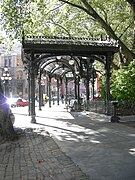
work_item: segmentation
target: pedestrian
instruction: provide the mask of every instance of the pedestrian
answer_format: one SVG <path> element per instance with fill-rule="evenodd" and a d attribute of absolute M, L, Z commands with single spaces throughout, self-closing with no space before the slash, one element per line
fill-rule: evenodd
<path fill-rule="evenodd" d="M 53 106 L 55 104 L 55 100 L 53 96 L 52 101 L 53 99 Z"/>
<path fill-rule="evenodd" d="M 61 96 L 62 104 L 64 104 L 64 95 L 62 94 Z"/>

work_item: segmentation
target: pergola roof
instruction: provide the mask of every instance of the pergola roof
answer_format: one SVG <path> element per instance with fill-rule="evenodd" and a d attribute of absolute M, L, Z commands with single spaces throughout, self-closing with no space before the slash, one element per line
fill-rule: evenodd
<path fill-rule="evenodd" d="M 75 38 L 63 37 L 36 37 L 28 36 L 24 39 L 23 40 L 23 47 L 26 53 L 27 51 L 27 54 L 30 50 L 34 50 L 35 53 L 54 53 L 55 55 L 60 54 L 62 55 L 63 54 L 65 55 L 71 53 L 75 56 L 88 56 L 92 54 L 104 54 L 110 51 L 113 52 L 117 52 L 118 50 L 118 44 L 117 42 L 113 40 L 107 41 L 95 40 L 87 38 L 81 38 L 73 37 Z"/>
<path fill-rule="evenodd" d="M 22 43 L 22 48 L 23 62 L 27 68 L 28 67 L 33 63 L 35 67 L 39 66 L 39 69 L 43 69 L 47 72 L 53 74 L 62 76 L 63 72 L 65 69 L 65 73 L 71 71 L 73 74 L 75 70 L 73 66 L 69 64 L 69 60 L 72 58 L 74 59 L 76 64 L 78 64 L 78 67 L 81 67 L 83 61 L 84 63 L 85 59 L 90 59 L 95 56 L 106 56 L 109 52 L 112 55 L 117 52 L 118 52 L 119 47 L 117 42 L 113 40 L 104 40 L 106 41 L 100 40 L 87 38 L 83 38 L 71 37 L 73 38 L 65 37 L 47 37 L 43 36 L 39 37 L 27 36 L 23 36 Z M 82 57 L 87 57 L 83 59 Z M 105 61 L 103 60 L 101 59 L 101 61 Z"/>

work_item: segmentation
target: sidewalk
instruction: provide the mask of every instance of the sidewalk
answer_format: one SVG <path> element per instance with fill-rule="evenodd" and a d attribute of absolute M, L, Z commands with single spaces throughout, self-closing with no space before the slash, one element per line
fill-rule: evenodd
<path fill-rule="evenodd" d="M 15 117 L 16 115 L 16 122 L 14 126 L 19 135 L 19 140 L 12 142 L 7 142 L 0 145 L 0 180 L 86 180 L 88 179 L 79 167 L 63 152 L 61 150 L 50 135 L 42 125 L 40 126 L 30 123 L 30 117 L 25 115 L 27 114 L 26 108 L 17 108 L 12 111 L 16 112 Z"/>
<path fill-rule="evenodd" d="M 13 109 L 16 117 L 15 126 L 16 127 L 23 129 L 23 134 L 20 130 L 20 139 L 16 142 L 0 145 L 0 180 L 32 180 L 36 179 L 55 180 L 83 180 L 87 179 L 98 180 L 135 180 L 135 129 L 131 127 L 126 126 L 121 123 L 110 123 L 108 117 L 94 113 L 86 112 L 67 112 L 62 105 L 58 106 L 54 105 L 51 109 L 47 106 L 43 107 L 41 112 L 36 108 L 36 116 L 37 124 L 30 124 L 30 118 L 27 114 L 27 108 L 17 108 Z"/>
<path fill-rule="evenodd" d="M 73 180 L 82 180 L 86 180 L 87 179 L 83 172 L 81 171 L 79 167 L 74 164 L 70 158 L 64 154 L 50 136 L 45 133 L 44 136 L 37 133 L 36 128 L 34 132 L 32 129 L 27 129 L 25 133 L 21 135 L 19 140 L 15 142 L 3 144 L 4 145 L 0 145 L 0 180 Z M 39 131 L 37 132 L 39 133 L 43 133 L 43 129 Z"/>

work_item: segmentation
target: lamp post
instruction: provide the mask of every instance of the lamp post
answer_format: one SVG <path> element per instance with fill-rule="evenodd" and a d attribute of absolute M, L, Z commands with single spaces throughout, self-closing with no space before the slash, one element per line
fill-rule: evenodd
<path fill-rule="evenodd" d="M 4 89 L 4 95 L 8 97 L 9 97 L 10 94 L 8 93 L 10 92 L 9 89 L 10 89 L 9 86 L 9 82 L 11 81 L 12 77 L 10 75 L 8 67 L 5 66 L 3 69 L 3 71 L 1 79 L 3 81 Z"/>

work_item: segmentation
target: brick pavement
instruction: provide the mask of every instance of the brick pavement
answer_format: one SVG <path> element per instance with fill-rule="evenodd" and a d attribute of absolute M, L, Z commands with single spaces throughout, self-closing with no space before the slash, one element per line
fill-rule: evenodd
<path fill-rule="evenodd" d="M 36 129 L 28 128 L 24 130 L 19 132 L 19 139 L 13 142 L 8 142 L 1 144 L 0 145 L 0 180 L 85 180 L 89 179 L 86 176 L 76 164 L 67 156 L 61 150 L 55 142 L 45 130 L 44 128 Z"/>

